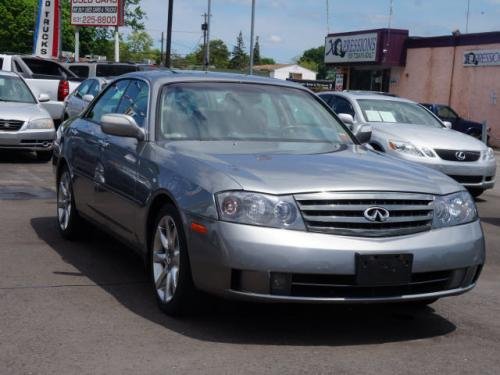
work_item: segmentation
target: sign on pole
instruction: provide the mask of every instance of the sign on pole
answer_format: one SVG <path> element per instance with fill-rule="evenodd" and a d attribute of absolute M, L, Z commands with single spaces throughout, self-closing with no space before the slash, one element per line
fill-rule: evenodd
<path fill-rule="evenodd" d="M 39 0 L 38 9 L 38 15 L 35 27 L 34 40 L 34 45 L 33 54 L 40 57 L 47 58 L 57 58 L 59 54 L 60 32 L 60 13 L 59 0 Z"/>
<path fill-rule="evenodd" d="M 124 0 L 71 0 L 71 24 L 75 26 L 87 26 L 100 27 L 123 26 L 124 22 Z"/>

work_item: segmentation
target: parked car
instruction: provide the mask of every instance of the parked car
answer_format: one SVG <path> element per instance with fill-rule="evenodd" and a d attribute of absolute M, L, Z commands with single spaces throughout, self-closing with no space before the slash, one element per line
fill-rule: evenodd
<path fill-rule="evenodd" d="M 76 75 L 84 79 L 96 77 L 114 77 L 119 76 L 124 74 L 141 70 L 141 68 L 135 64 L 131 63 L 100 62 L 81 62 L 77 63 L 69 63 L 65 66 Z"/>
<path fill-rule="evenodd" d="M 428 109 L 432 112 L 442 120 L 451 123 L 452 129 L 469 135 L 474 137 L 478 139 L 482 139 L 482 134 L 483 124 L 465 119 L 459 116 L 457 112 L 453 110 L 450 106 L 439 104 L 420 103 L 421 105 Z M 487 137 L 489 140 L 489 135 Z"/>
<path fill-rule="evenodd" d="M 50 99 L 42 104 L 50 114 L 56 127 L 61 123 L 64 117 L 63 106 L 64 108 L 64 99 L 80 84 L 81 80 L 72 73 L 57 62 L 33 56 L 25 55 L 0 54 L 0 70 L 16 72 L 23 77 L 28 85 L 35 95 L 46 94 Z"/>
<path fill-rule="evenodd" d="M 60 233 L 66 238 L 75 238 L 87 220 L 110 232 L 144 257 L 148 266 L 153 292 L 161 309 L 170 315 L 186 312 L 197 299 L 195 292 L 201 290 L 227 297 L 257 301 L 334 303 L 391 301 L 427 304 L 439 298 L 464 293 L 474 288 L 484 262 L 484 240 L 474 201 L 463 187 L 440 172 L 395 158 L 389 158 L 360 144 L 370 138 L 369 126 L 360 127 L 356 138 L 325 103 L 304 87 L 284 81 L 258 77 L 216 73 L 154 71 L 128 74 L 110 83 L 82 114 L 65 122 L 58 132 L 54 162 L 57 185 L 57 216 Z"/>
<path fill-rule="evenodd" d="M 478 140 L 447 128 L 445 124 L 436 116 L 418 104 L 405 99 L 383 95 L 363 93 L 337 92 L 327 92 L 319 94 L 321 98 L 327 102 L 341 118 L 355 128 L 365 124 L 370 124 L 373 128 L 370 144 L 377 150 L 405 160 L 416 162 L 443 172 L 466 187 L 473 196 L 479 196 L 487 189 L 493 188 L 495 183 L 496 163 L 494 151 Z"/>
<path fill-rule="evenodd" d="M 49 114 L 43 107 L 41 103 L 49 101 L 47 94 L 41 94 L 37 99 L 24 80 L 16 73 L 0 71 L 0 149 L 34 151 L 36 151 L 37 158 L 42 161 L 48 161 L 52 156 L 53 141 L 55 137 L 55 130 L 53 121 Z"/>
<path fill-rule="evenodd" d="M 88 105 L 102 90 L 107 84 L 109 80 L 102 78 L 94 77 L 96 78 L 91 78 L 84 81 L 81 84 L 75 91 L 65 99 L 64 114 L 65 112 L 65 119 L 75 116 L 81 113 Z"/>

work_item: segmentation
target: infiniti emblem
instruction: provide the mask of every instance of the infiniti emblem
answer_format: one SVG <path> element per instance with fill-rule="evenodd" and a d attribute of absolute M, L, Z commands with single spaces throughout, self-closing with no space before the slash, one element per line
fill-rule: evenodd
<path fill-rule="evenodd" d="M 457 151 L 455 154 L 455 158 L 456 156 L 457 160 L 461 160 L 462 161 L 466 159 L 466 155 L 465 152 L 461 151 Z"/>
<path fill-rule="evenodd" d="M 365 210 L 363 214 L 366 219 L 373 222 L 384 222 L 388 220 L 390 215 L 389 211 L 382 207 L 373 206 L 375 207 L 370 207 Z"/>

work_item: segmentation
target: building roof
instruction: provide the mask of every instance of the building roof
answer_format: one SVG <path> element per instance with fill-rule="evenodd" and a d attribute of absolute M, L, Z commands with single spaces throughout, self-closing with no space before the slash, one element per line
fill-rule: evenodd
<path fill-rule="evenodd" d="M 284 67 L 296 65 L 297 64 L 267 64 L 263 65 L 256 65 L 252 68 L 255 70 L 272 71 L 273 71 Z"/>
<path fill-rule="evenodd" d="M 460 46 L 490 44 L 500 43 L 500 31 L 493 31 L 495 32 L 471 33 L 465 34 L 449 35 L 430 37 L 409 37 L 407 41 L 407 48 L 443 47 Z"/>

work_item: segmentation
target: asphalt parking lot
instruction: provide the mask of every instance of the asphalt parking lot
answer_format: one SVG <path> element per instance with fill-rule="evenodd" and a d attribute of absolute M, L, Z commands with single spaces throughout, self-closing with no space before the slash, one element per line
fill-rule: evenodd
<path fill-rule="evenodd" d="M 418 311 L 396 306 L 349 306 L 259 305 L 217 301 L 195 316 L 179 320 L 167 317 L 157 309 L 140 260 L 117 242 L 93 229 L 83 242 L 73 243 L 61 240 L 56 228 L 54 183 L 50 163 L 40 163 L 27 154 L 0 153 L 0 374 L 145 374 L 206 373 L 229 374 L 243 373 L 386 374 L 390 373 L 499 374 L 500 367 L 500 183 L 477 201 L 487 241 L 487 264 L 476 288 L 468 294 L 441 300 L 429 307 Z"/>

